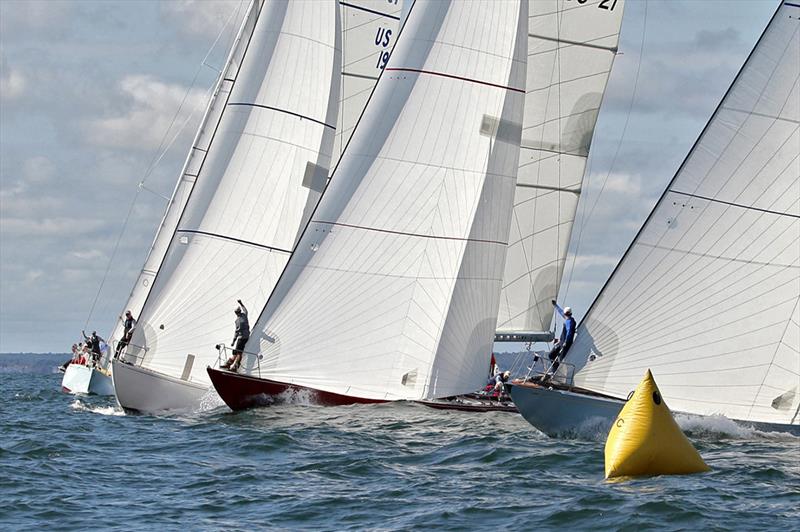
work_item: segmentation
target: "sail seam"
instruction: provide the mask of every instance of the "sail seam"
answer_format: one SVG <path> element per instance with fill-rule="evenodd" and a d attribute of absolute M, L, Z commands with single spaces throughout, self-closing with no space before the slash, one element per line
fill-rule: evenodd
<path fill-rule="evenodd" d="M 518 187 L 547 190 L 563 192 L 570 192 L 580 196 L 582 190 L 581 188 L 573 189 L 561 187 L 542 185 L 523 184 L 518 182 L 516 185 Z"/>
<path fill-rule="evenodd" d="M 689 193 L 671 189 L 669 189 L 669 192 L 689 197 L 691 197 L 703 200 L 727 205 L 749 210 L 753 210 L 765 213 L 795 218 L 800 219 L 800 215 L 798 215 L 766 209 L 741 204 L 712 198 Z"/>
<path fill-rule="evenodd" d="M 365 79 L 375 81 L 377 81 L 378 77 L 376 76 L 370 76 L 361 74 L 357 74 L 348 72 L 342 72 L 341 74 L 342 76 L 359 78 L 361 79 Z"/>
<path fill-rule="evenodd" d="M 534 38 L 557 43 L 577 46 L 586 47 L 608 51 L 614 53 L 616 53 L 619 49 L 615 46 L 607 46 L 595 44 L 588 42 L 583 42 L 568 40 L 561 38 L 550 37 L 542 35 L 528 33 L 528 36 Z M 612 37 L 619 34 L 612 34 L 607 37 Z"/>
<path fill-rule="evenodd" d="M 220 234 L 197 230 L 179 229 L 175 233 L 183 233 L 196 234 L 218 238 L 265 249 L 291 254 L 290 250 L 279 248 L 237 238 Z"/>
<path fill-rule="evenodd" d="M 480 80 L 440 72 L 402 67 L 391 67 L 393 68 L 386 67 L 384 71 L 403 71 L 407 72 L 420 73 L 449 78 L 493 87 L 512 91 L 524 94 L 526 90 Z"/>
<path fill-rule="evenodd" d="M 800 120 L 794 120 L 778 116 L 770 115 L 763 113 L 730 107 L 723 106 L 722 109 L 723 109 L 735 112 L 744 113 L 744 114 L 757 116 L 796 124 L 800 124 Z"/>
<path fill-rule="evenodd" d="M 314 122 L 334 130 L 336 130 L 336 127 L 319 120 L 291 111 L 284 109 L 255 103 L 237 102 L 229 102 L 227 106 L 244 106 L 261 108 L 291 115 L 296 117 Z"/>
<path fill-rule="evenodd" d="M 400 235 L 432 239 L 451 240 L 469 242 L 485 243 L 496 244 L 505 246 L 508 244 L 502 241 L 482 239 L 468 238 L 439 235 L 429 235 L 399 231 L 370 227 L 343 223 L 318 220 L 314 220 L 313 223 L 332 225 L 365 230 Z"/>
<path fill-rule="evenodd" d="M 366 12 L 377 15 L 383 17 L 390 18 L 394 20 L 401 20 L 398 16 L 393 15 L 384 13 L 361 6 L 355 5 L 344 1 L 340 1 L 339 4 L 343 6 Z"/>
<path fill-rule="evenodd" d="M 743 259 L 731 257 L 727 257 L 723 255 L 717 255 L 670 247 L 653 244 L 643 243 L 641 242 L 637 244 L 646 247 L 669 251 L 673 251 L 689 255 L 704 257 L 715 259 L 720 259 L 731 262 L 736 262 L 764 266 L 769 266 L 783 268 L 800 268 L 800 265 L 775 263 Z"/>

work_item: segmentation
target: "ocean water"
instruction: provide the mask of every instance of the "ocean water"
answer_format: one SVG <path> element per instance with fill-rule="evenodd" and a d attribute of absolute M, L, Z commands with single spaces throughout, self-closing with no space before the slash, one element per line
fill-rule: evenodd
<path fill-rule="evenodd" d="M 800 438 L 741 427 L 723 419 L 679 421 L 713 471 L 699 475 L 651 477 L 612 483 L 603 479 L 603 439 L 590 433 L 579 439 L 562 440 L 545 437 L 516 414 L 447 412 L 412 404 L 393 404 L 329 408 L 295 404 L 233 413 L 212 397 L 203 411 L 177 416 L 124 415 L 110 397 L 73 396 L 60 392 L 61 374 L 54 369 L 67 356 L 0 355 L 0 530 L 55 528 L 194 530 L 400 529 L 475 530 L 497 529 L 742 530 L 796 530 L 800 528 Z"/>

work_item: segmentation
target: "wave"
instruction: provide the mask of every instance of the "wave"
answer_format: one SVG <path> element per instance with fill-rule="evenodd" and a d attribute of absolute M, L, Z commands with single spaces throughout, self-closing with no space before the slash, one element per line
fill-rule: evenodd
<path fill-rule="evenodd" d="M 121 408 L 117 406 L 96 406 L 82 402 L 82 401 L 78 399 L 69 405 L 74 410 L 88 412 L 108 416 L 124 416 L 125 414 Z"/>
<path fill-rule="evenodd" d="M 797 441 L 798 437 L 786 432 L 781 432 L 762 430 L 746 423 L 734 421 L 722 415 L 704 416 L 699 416 L 687 414 L 675 414 L 674 418 L 684 432 L 694 437 L 716 439 L 727 438 L 752 440 L 753 439 L 786 440 Z"/>

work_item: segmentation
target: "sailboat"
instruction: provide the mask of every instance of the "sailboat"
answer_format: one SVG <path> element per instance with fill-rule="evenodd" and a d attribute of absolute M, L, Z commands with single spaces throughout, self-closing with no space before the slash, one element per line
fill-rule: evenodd
<path fill-rule="evenodd" d="M 526 420 L 550 435 L 596 428 L 606 432 L 643 373 L 650 368 L 674 411 L 703 416 L 719 415 L 760 428 L 800 433 L 800 132 L 800 3 L 782 1 L 744 64 L 689 153 L 580 324 L 574 344 L 550 386 L 520 383 L 510 385 L 511 397 Z"/>
<path fill-rule="evenodd" d="M 409 9 L 401 33 L 336 170 L 294 252 L 255 325 L 245 349 L 244 373 L 207 368 L 212 382 L 226 404 L 234 410 L 295 397 L 319 404 L 351 404 L 442 397 L 472 391 L 482 383 L 494 332 L 518 161 L 525 88 L 528 2 L 417 0 Z"/>
<path fill-rule="evenodd" d="M 529 5 L 526 91 L 519 167 L 511 221 L 495 339 L 495 343 L 523 342 L 530 343 L 552 341 L 553 335 L 549 329 L 553 316 L 551 300 L 555 299 L 564 271 L 569 241 L 576 213 L 592 137 L 617 48 L 625 1 L 579 3 L 569 0 L 530 0 Z M 483 397 L 480 393 L 427 403 L 429 407 L 463 410 L 465 405 L 484 410 L 513 410 L 513 404 Z"/>
<path fill-rule="evenodd" d="M 218 358 L 208 347 L 227 344 L 233 328 L 233 302 L 240 299 L 254 309 L 263 307 L 327 181 L 331 160 L 337 158 L 382 67 L 398 21 L 400 6 L 372 0 L 348 2 L 276 1 L 257 0 L 250 5 L 217 86 L 156 239 L 127 307 L 142 308 L 136 331 L 123 359 L 114 363 L 114 382 L 118 403 L 127 410 L 151 412 L 197 407 L 211 386 L 203 367 Z"/>

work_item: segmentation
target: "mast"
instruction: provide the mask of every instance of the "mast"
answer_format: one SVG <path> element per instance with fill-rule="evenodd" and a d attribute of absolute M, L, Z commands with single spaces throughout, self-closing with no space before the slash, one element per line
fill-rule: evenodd
<path fill-rule="evenodd" d="M 453 2 L 416 1 L 393 52 L 324 195 L 254 328 L 245 351 L 261 353 L 260 375 L 275 380 L 356 397 L 384 399 L 416 399 L 462 393 L 476 388 L 484 379 L 486 354 L 491 350 L 513 189 L 517 170 L 524 89 L 527 3 L 483 1 Z"/>
<path fill-rule="evenodd" d="M 617 48 L 624 7 L 624 0 L 614 1 L 531 0 L 528 28 L 528 62 L 525 111 L 519 167 L 503 282 L 495 341 L 548 341 L 553 338 L 550 329 L 553 313 L 551 300 L 555 299 L 560 285 L 594 129 Z"/>
<path fill-rule="evenodd" d="M 800 3 L 782 2 L 695 144 L 582 321 L 568 359 L 577 366 L 575 382 L 582 387 L 624 397 L 646 369 L 651 368 L 672 408 L 690 413 L 721 414 L 737 419 L 777 423 L 797 423 L 796 414 L 800 398 L 800 177 Z"/>

